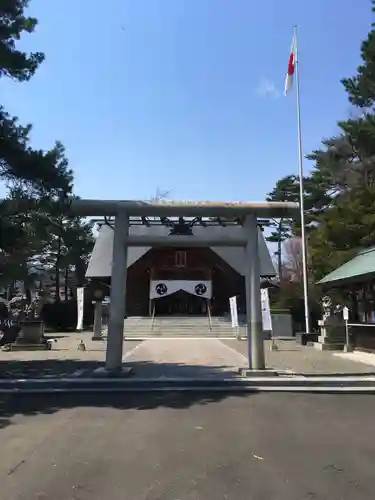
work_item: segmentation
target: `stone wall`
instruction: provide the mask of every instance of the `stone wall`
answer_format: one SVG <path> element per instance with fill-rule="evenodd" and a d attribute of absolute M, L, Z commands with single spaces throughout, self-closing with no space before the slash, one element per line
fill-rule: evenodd
<path fill-rule="evenodd" d="M 272 324 L 274 337 L 286 337 L 293 336 L 292 315 L 288 312 L 271 312 Z M 239 314 L 238 317 L 240 325 L 242 326 L 246 324 L 246 314 Z M 265 332 L 265 338 L 271 338 L 271 332 Z M 230 316 L 229 314 L 225 316 L 229 322 L 230 320 Z"/>

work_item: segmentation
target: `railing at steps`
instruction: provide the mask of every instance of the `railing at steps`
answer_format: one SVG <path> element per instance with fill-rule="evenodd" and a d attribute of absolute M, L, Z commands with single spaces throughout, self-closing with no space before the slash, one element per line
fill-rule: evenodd
<path fill-rule="evenodd" d="M 155 302 L 153 305 L 152 315 L 151 326 L 151 331 L 153 331 L 155 319 Z"/>
<path fill-rule="evenodd" d="M 210 308 L 210 305 L 207 301 L 207 306 L 208 322 L 208 326 L 210 331 L 212 331 L 212 320 Z"/>

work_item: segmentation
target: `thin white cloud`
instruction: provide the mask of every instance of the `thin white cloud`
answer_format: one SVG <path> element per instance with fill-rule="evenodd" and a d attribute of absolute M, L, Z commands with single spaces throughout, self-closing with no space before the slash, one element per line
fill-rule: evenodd
<path fill-rule="evenodd" d="M 267 98 L 278 99 L 281 95 L 279 90 L 278 90 L 273 82 L 268 79 L 264 77 L 260 80 L 258 87 L 256 89 L 257 94 L 261 96 L 262 97 Z"/>

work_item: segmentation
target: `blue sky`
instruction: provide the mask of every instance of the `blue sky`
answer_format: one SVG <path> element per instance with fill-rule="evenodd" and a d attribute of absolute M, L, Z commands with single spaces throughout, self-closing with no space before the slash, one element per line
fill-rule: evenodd
<path fill-rule="evenodd" d="M 299 0 L 115 0 L 31 0 L 30 12 L 40 20 L 35 34 L 22 38 L 20 46 L 28 50 L 40 50 L 46 53 L 46 60 L 30 82 L 21 84 L 2 79 L 0 83 L 0 102 L 23 122 L 33 122 L 32 142 L 35 147 L 48 149 L 57 139 L 63 142 L 76 177 L 76 193 L 82 197 L 123 199 L 151 197 L 158 188 L 171 190 L 170 198 L 261 201 L 281 176 L 297 172 L 297 145 L 295 99 L 294 93 L 285 98 L 282 91 L 294 24 L 299 24 L 299 42 L 303 146 L 304 154 L 319 146 L 321 139 L 335 133 L 337 120 L 348 116 L 350 107 L 340 82 L 341 77 L 353 75 L 360 60 L 360 42 L 366 35 L 372 20 L 370 0 L 359 0 L 354 7 L 353 0 L 317 0 L 306 2 Z"/>

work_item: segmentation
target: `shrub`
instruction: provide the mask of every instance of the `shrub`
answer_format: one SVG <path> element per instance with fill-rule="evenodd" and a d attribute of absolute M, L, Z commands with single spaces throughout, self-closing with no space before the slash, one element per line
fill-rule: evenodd
<path fill-rule="evenodd" d="M 57 331 L 67 331 L 76 329 L 77 323 L 77 300 L 69 300 L 67 301 L 63 301 L 51 303 L 47 303 L 43 306 L 42 313 L 42 318 L 46 326 L 47 327 Z M 89 327 L 93 325 L 94 307 L 91 302 L 86 302 L 84 305 L 84 327 Z"/>

